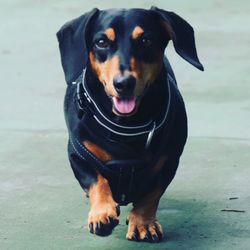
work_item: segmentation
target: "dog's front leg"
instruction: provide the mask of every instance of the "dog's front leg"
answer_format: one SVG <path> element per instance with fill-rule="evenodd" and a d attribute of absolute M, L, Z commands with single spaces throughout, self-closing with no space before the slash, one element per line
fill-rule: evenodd
<path fill-rule="evenodd" d="M 103 236 L 107 236 L 111 234 L 113 229 L 119 222 L 118 218 L 120 211 L 118 204 L 114 201 L 110 187 L 108 182 L 105 178 L 98 174 L 96 182 L 91 185 L 88 192 L 90 201 L 90 211 L 88 217 L 88 223 L 90 232 L 97 235 Z"/>
<path fill-rule="evenodd" d="M 163 233 L 162 227 L 156 218 L 156 213 L 161 195 L 163 194 L 163 190 L 159 187 L 156 187 L 152 192 L 146 195 L 141 199 L 133 204 L 135 206 L 130 213 L 127 220 L 128 226 L 128 231 L 126 237 L 128 240 L 141 241 L 154 242 L 158 242 L 162 239 Z"/>

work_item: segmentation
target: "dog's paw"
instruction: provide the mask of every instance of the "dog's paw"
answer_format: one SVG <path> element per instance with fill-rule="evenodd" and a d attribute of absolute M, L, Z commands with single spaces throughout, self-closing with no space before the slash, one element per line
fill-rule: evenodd
<path fill-rule="evenodd" d="M 128 240 L 137 241 L 141 241 L 153 243 L 157 243 L 161 241 L 163 237 L 163 231 L 161 226 L 159 222 L 155 219 L 148 220 L 137 214 L 131 212 L 127 220 L 128 228 L 127 234 L 126 237 Z"/>
<path fill-rule="evenodd" d="M 101 204 L 100 206 L 92 207 L 90 211 L 88 217 L 88 224 L 90 233 L 95 234 L 101 236 L 107 236 L 111 234 L 114 227 L 118 225 L 119 221 L 118 217 L 120 214 L 120 209 L 118 205 L 116 204 L 112 204 L 106 203 L 108 204 Z"/>

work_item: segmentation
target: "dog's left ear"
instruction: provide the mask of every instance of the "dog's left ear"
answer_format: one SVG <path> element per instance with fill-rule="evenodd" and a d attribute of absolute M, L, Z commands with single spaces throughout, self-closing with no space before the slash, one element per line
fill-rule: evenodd
<path fill-rule="evenodd" d="M 65 77 L 67 84 L 71 83 L 73 81 L 80 75 L 82 71 L 86 66 L 88 58 L 88 55 L 86 43 L 86 35 L 90 25 L 90 22 L 98 12 L 96 8 L 91 11 L 65 24 L 57 33 L 57 37 L 59 42 L 59 46 L 61 57 L 62 66 L 64 71 Z"/>
<path fill-rule="evenodd" d="M 179 16 L 173 12 L 169 12 L 158 8 L 154 6 L 150 9 L 157 13 L 158 13 L 163 20 L 163 24 L 165 28 L 168 33 L 168 35 L 173 42 L 176 52 L 183 58 L 191 64 L 197 68 L 203 71 L 204 69 L 198 58 L 195 43 L 194 35 L 194 31 L 191 25 Z"/>

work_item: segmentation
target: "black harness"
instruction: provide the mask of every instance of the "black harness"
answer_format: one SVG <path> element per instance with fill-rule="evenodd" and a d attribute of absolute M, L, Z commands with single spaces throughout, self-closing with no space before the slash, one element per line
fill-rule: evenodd
<path fill-rule="evenodd" d="M 173 78 L 168 73 L 164 87 L 164 91 L 166 91 L 166 102 L 163 103 L 161 112 L 155 117 L 143 124 L 137 124 L 133 126 L 127 126 L 122 124 L 118 124 L 107 116 L 101 108 L 95 101 L 86 81 L 85 76 L 86 68 L 82 75 L 69 87 L 73 88 L 75 100 L 77 116 L 71 121 L 67 122 L 69 133 L 69 157 L 77 156 L 78 160 L 74 162 L 72 167 L 77 178 L 83 188 L 85 187 L 80 173 L 82 168 L 87 165 L 90 165 L 108 179 L 113 195 L 114 199 L 122 205 L 126 205 L 137 197 L 144 194 L 156 179 L 153 171 L 153 167 L 157 162 L 162 154 L 167 154 L 168 148 L 168 138 L 171 127 L 174 114 L 174 106 L 176 84 Z M 114 160 L 103 162 L 99 159 L 86 148 L 82 142 L 88 140 L 104 148 L 114 156 Z"/>

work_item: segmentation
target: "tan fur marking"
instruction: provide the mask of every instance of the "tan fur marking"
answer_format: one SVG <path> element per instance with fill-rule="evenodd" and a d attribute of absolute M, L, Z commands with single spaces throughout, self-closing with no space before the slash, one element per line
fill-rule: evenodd
<path fill-rule="evenodd" d="M 111 58 L 102 63 L 98 62 L 95 57 L 92 51 L 89 54 L 90 61 L 92 68 L 96 74 L 98 78 L 103 84 L 105 88 L 106 93 L 109 95 L 113 96 L 117 96 L 117 94 L 114 88 L 113 83 L 113 79 L 120 74 L 120 70 L 119 67 L 120 61 L 118 56 L 114 56 Z"/>
<path fill-rule="evenodd" d="M 103 177 L 99 174 L 98 173 L 97 182 L 90 186 L 89 193 L 91 206 L 95 206 L 97 202 L 98 203 L 107 203 L 112 200 L 113 200 L 111 190 L 108 181 Z"/>
<path fill-rule="evenodd" d="M 112 41 L 116 41 L 115 40 L 116 37 L 115 32 L 113 28 L 107 28 L 109 29 L 105 30 L 105 33 L 108 39 Z"/>
<path fill-rule="evenodd" d="M 133 31 L 132 34 L 132 38 L 135 39 L 139 38 L 144 32 L 144 31 L 140 26 L 136 26 Z"/>
<path fill-rule="evenodd" d="M 123 73 L 125 77 L 131 75 L 136 78 L 136 85 L 134 93 L 135 96 L 141 96 L 147 86 L 154 82 L 161 70 L 163 63 L 163 55 L 159 54 L 158 58 L 155 63 L 146 63 L 138 60 L 132 57 L 130 61 L 131 70 L 129 72 L 128 70 Z M 93 52 L 91 51 L 89 55 L 90 62 L 93 70 L 102 84 L 103 84 L 107 95 L 112 96 L 118 96 L 118 95 L 114 87 L 113 82 L 114 78 L 121 75 L 120 66 L 120 58 L 116 55 L 109 59 L 104 62 L 99 62 L 95 57 Z"/>
<path fill-rule="evenodd" d="M 136 96 L 140 96 L 143 92 L 146 86 L 151 84 L 156 78 L 160 72 L 160 71 L 162 67 L 163 57 L 160 57 L 159 55 L 159 60 L 158 58 L 157 63 L 146 63 L 139 61 L 134 58 L 131 58 L 130 62 L 131 68 L 131 73 L 137 80 L 137 82 L 135 90 L 135 94 Z"/>
<path fill-rule="evenodd" d="M 102 161 L 107 161 L 112 159 L 112 156 L 107 152 L 103 149 L 97 145 L 93 143 L 90 141 L 84 141 L 83 143 L 86 148 L 91 152 L 98 158 Z"/>
<path fill-rule="evenodd" d="M 159 200 L 163 192 L 162 188 L 158 187 L 157 186 L 154 190 L 142 198 L 141 200 L 134 202 L 134 208 L 133 210 L 139 211 L 141 210 L 146 217 L 154 217 L 156 212 Z"/>
<path fill-rule="evenodd" d="M 156 211 L 158 206 L 159 200 L 163 192 L 161 188 L 158 187 L 139 201 L 134 203 L 134 207 L 130 213 L 128 217 L 128 220 L 129 224 L 127 233 L 126 238 L 130 240 L 134 238 L 133 237 L 136 233 L 140 240 L 143 240 L 146 236 L 148 234 L 152 235 L 150 236 L 158 235 L 158 237 L 161 237 L 163 233 L 161 226 L 157 220 L 156 219 Z"/>
<path fill-rule="evenodd" d="M 110 187 L 108 181 L 103 177 L 99 174 L 98 173 L 97 182 L 92 185 L 91 186 L 89 190 L 89 196 L 91 209 L 90 210 L 88 218 L 88 224 L 92 223 L 93 225 L 94 231 L 95 229 L 97 224 L 101 222 L 104 224 L 109 223 L 109 218 L 114 218 L 112 219 L 118 220 L 118 217 L 116 212 L 116 208 L 118 204 L 114 201 Z"/>

